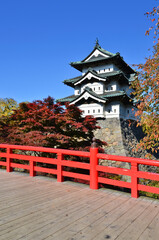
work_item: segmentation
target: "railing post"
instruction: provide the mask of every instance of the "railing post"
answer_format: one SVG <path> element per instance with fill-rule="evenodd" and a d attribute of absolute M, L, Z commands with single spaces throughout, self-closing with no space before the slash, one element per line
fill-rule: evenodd
<path fill-rule="evenodd" d="M 11 152 L 12 154 L 12 148 L 11 150 L 8 146 L 7 149 L 7 156 L 6 160 L 7 164 L 6 168 L 7 172 L 12 172 L 13 170 L 11 166 L 11 161 L 12 161 L 10 157 Z"/>
<path fill-rule="evenodd" d="M 36 176 L 36 170 L 35 172 L 34 168 L 36 164 L 34 161 L 30 160 L 30 176 L 32 177 Z"/>
<path fill-rule="evenodd" d="M 98 170 L 97 172 L 96 167 L 98 164 L 98 160 L 97 156 L 98 152 L 98 149 L 95 142 L 95 138 L 93 138 L 93 142 L 90 149 L 90 188 L 93 189 L 98 189 Z"/>
<path fill-rule="evenodd" d="M 63 166 L 62 167 L 63 154 L 61 153 L 57 153 L 57 161 L 58 159 L 57 168 L 57 181 L 59 182 L 63 182 L 64 181 L 64 177 L 62 176 Z"/>
<path fill-rule="evenodd" d="M 138 163 L 134 162 L 131 162 L 131 195 L 133 198 L 137 198 L 139 197 L 138 186 L 138 179 L 137 175 L 138 169 Z"/>

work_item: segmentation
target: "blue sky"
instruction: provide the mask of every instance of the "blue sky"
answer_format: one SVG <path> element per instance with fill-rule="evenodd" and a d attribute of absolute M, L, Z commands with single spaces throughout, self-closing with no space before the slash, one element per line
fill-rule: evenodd
<path fill-rule="evenodd" d="M 102 48 L 114 53 L 119 52 L 128 64 L 135 64 L 144 62 L 145 57 L 151 53 L 147 50 L 152 47 L 153 39 L 151 35 L 149 37 L 145 36 L 145 31 L 149 28 L 150 23 L 144 13 L 150 10 L 159 3 L 155 0 L 114 0 L 110 1 L 106 0 L 82 0 L 78 1 L 72 0 L 0 0 L 0 94 L 0 98 L 13 98 L 18 102 L 42 99 L 49 95 L 57 99 L 73 94 L 73 89 L 63 84 L 63 80 L 81 75 L 80 73 L 69 65 L 70 62 L 84 59 L 93 49 L 97 37 Z"/>

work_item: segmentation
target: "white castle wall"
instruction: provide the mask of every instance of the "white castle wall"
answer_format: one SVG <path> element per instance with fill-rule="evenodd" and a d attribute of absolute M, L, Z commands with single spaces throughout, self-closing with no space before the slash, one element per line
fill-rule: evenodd
<path fill-rule="evenodd" d="M 104 84 L 101 82 L 94 82 L 92 83 L 82 84 L 81 87 L 81 93 L 86 89 L 84 88 L 88 87 L 92 89 L 92 91 L 96 93 L 97 94 L 103 94 L 104 88 Z"/>
<path fill-rule="evenodd" d="M 119 70 L 114 64 L 104 64 L 106 65 L 98 66 L 94 66 L 93 68 L 96 72 L 100 74 L 101 73 L 111 72 Z M 88 70 L 88 68 L 84 68 L 82 71 L 82 75 L 84 75 Z"/>

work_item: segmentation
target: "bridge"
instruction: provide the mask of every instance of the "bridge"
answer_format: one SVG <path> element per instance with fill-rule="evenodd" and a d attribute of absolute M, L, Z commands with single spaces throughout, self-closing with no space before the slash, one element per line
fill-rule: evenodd
<path fill-rule="evenodd" d="M 159 187 L 147 186 L 139 182 L 140 178 L 149 179 L 155 181 L 159 181 L 159 174 L 139 169 L 139 165 L 146 165 L 155 167 L 159 167 L 159 161 L 116 156 L 98 153 L 98 149 L 94 146 L 90 147 L 90 152 L 74 151 L 70 150 L 23 146 L 17 145 L 0 144 L 0 179 L 1 183 L 0 194 L 0 240 L 63 240 L 102 240 L 106 239 L 137 240 L 154 240 L 158 239 L 159 233 L 159 200 L 140 196 L 140 190 L 152 193 L 159 194 Z M 108 166 L 101 166 L 98 161 L 100 159 L 119 162 L 129 162 L 130 169 Z M 129 189 L 132 194 L 112 190 L 105 188 L 98 189 L 100 183 Z M 104 175 L 100 176 L 99 172 L 129 176 L 130 181 L 126 182 L 120 179 L 111 179 Z M 66 181 L 66 177 L 85 180 L 89 185 Z M 48 173 L 51 177 L 38 176 L 39 171 L 42 175 Z M 79 172 L 73 171 L 73 169 L 83 169 Z M 79 159 L 83 160 L 87 158 L 87 162 L 81 162 Z M 20 174 L 21 169 L 25 171 Z"/>
<path fill-rule="evenodd" d="M 90 189 L 88 185 L 68 182 L 58 183 L 54 178 L 38 177 L 32 178 L 25 174 L 12 172 L 8 173 L 0 169 L 0 179 L 1 183 L 0 194 L 0 240 L 45 240 L 103 240 L 107 239 L 136 240 L 154 240 L 158 239 L 159 233 L 159 201 L 154 199 L 140 197 L 136 199 L 131 197 L 130 194 L 123 193 L 105 189 L 94 190 Z"/>

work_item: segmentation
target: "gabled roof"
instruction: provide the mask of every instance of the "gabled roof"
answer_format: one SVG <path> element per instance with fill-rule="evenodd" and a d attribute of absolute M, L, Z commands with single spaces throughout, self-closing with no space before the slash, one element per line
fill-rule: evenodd
<path fill-rule="evenodd" d="M 121 71 L 116 71 L 103 73 L 97 74 L 94 70 L 90 70 L 86 72 L 83 76 L 79 76 L 71 79 L 64 80 L 64 82 L 63 83 L 69 86 L 73 87 L 84 80 L 86 80 L 88 75 L 86 74 L 90 73 L 92 74 L 92 78 L 99 80 L 100 79 L 101 81 L 105 81 L 110 79 L 114 77 L 120 78 L 118 79 L 120 80 L 122 76 L 123 80 L 128 82 L 129 84 L 129 80 L 125 74 Z"/>
<path fill-rule="evenodd" d="M 55 101 L 63 103 L 67 102 L 71 102 L 69 103 L 73 104 L 79 101 L 83 98 L 84 100 L 84 96 L 86 97 L 87 96 L 97 101 L 103 102 L 109 102 L 114 99 L 119 99 L 125 102 L 127 102 L 131 101 L 133 104 L 134 100 L 128 96 L 125 92 L 126 91 L 110 91 L 106 92 L 103 94 L 97 94 L 90 89 L 91 88 L 86 87 L 84 92 L 79 95 L 73 95 L 60 99 L 59 99 Z M 86 95 L 85 96 L 84 94 L 86 92 L 90 94 Z"/>
<path fill-rule="evenodd" d="M 106 81 L 106 78 L 103 77 L 96 73 L 95 71 L 90 70 L 88 71 L 82 76 L 77 80 L 74 82 L 74 84 L 75 86 L 79 84 L 85 80 L 85 79 L 89 79 L 90 80 L 92 78 L 99 81 Z"/>
<path fill-rule="evenodd" d="M 76 97 L 75 99 L 70 102 L 70 104 L 75 104 L 81 100 L 82 99 L 88 100 L 86 99 L 90 98 L 93 99 L 95 101 L 102 102 L 100 103 L 105 103 L 106 101 L 106 99 L 101 96 L 100 96 L 93 92 L 90 88 L 86 87 L 83 93 Z"/>
<path fill-rule="evenodd" d="M 129 74 L 131 73 L 135 73 L 135 72 L 123 59 L 120 55 L 120 53 L 113 54 L 113 53 L 107 51 L 102 48 L 101 47 L 97 42 L 93 50 L 86 58 L 81 61 L 73 62 L 70 63 L 71 66 L 80 71 L 84 68 L 92 67 L 93 68 L 97 63 L 100 64 L 108 64 L 113 63 L 117 66 L 124 72 Z"/>
<path fill-rule="evenodd" d="M 94 58 L 89 61 L 85 62 L 71 62 L 70 65 L 76 69 L 80 71 L 82 71 L 83 68 L 93 67 L 96 66 L 97 62 L 99 64 L 112 64 L 112 63 L 114 64 L 121 70 L 125 73 L 128 74 L 135 73 L 135 72 L 123 59 L 118 52 L 116 55 L 106 58 L 104 58 L 98 59 Z"/>
<path fill-rule="evenodd" d="M 90 54 L 84 59 L 80 62 L 85 62 L 90 61 L 94 58 L 98 59 L 110 57 L 116 55 L 112 53 L 107 51 L 102 48 L 101 47 L 97 41 L 96 44 L 94 48 Z"/>

